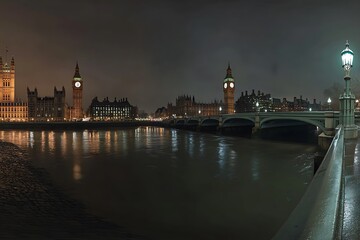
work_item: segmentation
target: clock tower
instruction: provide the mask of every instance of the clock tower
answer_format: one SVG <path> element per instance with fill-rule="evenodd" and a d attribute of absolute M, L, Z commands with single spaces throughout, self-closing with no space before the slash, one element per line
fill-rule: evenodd
<path fill-rule="evenodd" d="M 230 67 L 230 64 L 228 64 L 227 72 L 223 82 L 224 102 L 224 113 L 227 114 L 234 114 L 234 100 L 235 84 L 234 80 L 232 76 L 232 71 Z"/>
<path fill-rule="evenodd" d="M 75 72 L 72 83 L 73 93 L 73 105 L 71 113 L 71 118 L 74 119 L 79 119 L 83 118 L 82 98 L 83 82 L 79 72 L 79 67 L 77 62 L 76 65 Z"/>

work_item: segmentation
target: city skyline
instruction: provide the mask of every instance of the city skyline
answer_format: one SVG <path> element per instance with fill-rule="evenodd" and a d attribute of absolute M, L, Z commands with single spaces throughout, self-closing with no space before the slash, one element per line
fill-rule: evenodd
<path fill-rule="evenodd" d="M 341 3 L 329 0 L 325 5 L 315 1 L 283 1 L 244 3 L 236 1 L 199 1 L 195 3 L 180 1 L 154 1 L 150 3 L 143 1 L 106 1 L 101 3 L 94 1 L 58 2 L 38 0 L 30 3 L 20 0 L 3 4 L 3 18 L 12 20 L 0 22 L 3 34 L 0 39 L 0 52 L 5 63 L 6 59 L 5 48 L 9 51 L 7 55 L 8 62 L 14 55 L 17 67 L 16 86 L 16 97 L 26 101 L 26 88 L 36 88 L 45 96 L 51 95 L 54 87 L 60 89 L 63 85 L 70 93 L 74 65 L 78 60 L 84 83 L 84 109 L 89 106 L 92 98 L 98 96 L 100 100 L 105 97 L 129 98 L 133 104 L 150 113 L 182 94 L 191 94 L 204 103 L 223 98 L 222 85 L 228 61 L 231 65 L 236 86 L 235 100 L 239 98 L 242 91 L 260 88 L 274 96 L 290 98 L 300 95 L 325 102 L 324 90 L 335 83 L 344 84 L 341 70 L 340 53 L 347 39 L 355 53 L 354 66 L 352 73 L 354 83 L 359 82 L 359 72 L 357 55 L 360 44 L 360 36 L 353 25 L 359 20 L 355 8 L 360 4 L 353 2 Z M 71 100 L 68 95 L 66 101 L 71 105 Z"/>

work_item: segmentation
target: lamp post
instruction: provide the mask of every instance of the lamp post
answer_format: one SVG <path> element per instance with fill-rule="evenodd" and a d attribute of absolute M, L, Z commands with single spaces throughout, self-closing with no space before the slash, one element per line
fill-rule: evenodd
<path fill-rule="evenodd" d="M 220 115 L 222 111 L 222 107 L 220 105 L 219 110 Z"/>
<path fill-rule="evenodd" d="M 357 127 L 355 124 L 355 117 L 354 113 L 355 109 L 355 96 L 351 93 L 350 84 L 351 77 L 350 76 L 350 71 L 352 66 L 354 53 L 349 47 L 348 40 L 346 43 L 346 47 L 341 53 L 342 62 L 342 66 L 344 69 L 345 74 L 344 78 L 345 82 L 345 86 L 344 93 L 340 97 L 340 124 L 342 124 L 344 128 L 344 137 L 348 139 L 353 138 L 357 138 L 358 132 Z"/>
<path fill-rule="evenodd" d="M 328 105 L 328 110 L 331 110 L 331 98 L 329 97 L 327 101 Z"/>
<path fill-rule="evenodd" d="M 256 112 L 259 112 L 259 102 L 257 100 L 256 105 Z"/>

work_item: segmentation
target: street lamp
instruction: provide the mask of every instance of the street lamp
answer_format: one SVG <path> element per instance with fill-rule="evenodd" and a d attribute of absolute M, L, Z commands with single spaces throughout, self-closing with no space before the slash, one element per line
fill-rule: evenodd
<path fill-rule="evenodd" d="M 256 105 L 256 111 L 259 112 L 259 102 L 257 100 Z"/>
<path fill-rule="evenodd" d="M 201 114 L 201 110 L 198 111 L 199 115 Z"/>
<path fill-rule="evenodd" d="M 331 110 L 331 98 L 329 97 L 327 101 L 328 105 L 328 110 Z"/>
<path fill-rule="evenodd" d="M 219 109 L 220 115 L 222 111 L 222 107 L 220 105 Z"/>
<path fill-rule="evenodd" d="M 349 47 L 349 43 L 350 42 L 346 41 L 346 48 L 341 52 L 342 64 L 343 69 L 344 67 L 345 74 L 344 78 L 345 82 L 345 93 L 343 93 L 347 96 L 351 96 L 350 87 L 350 70 L 352 66 L 353 62 L 353 58 L 354 54 L 352 50 Z"/>
<path fill-rule="evenodd" d="M 343 69 L 344 67 L 345 72 L 346 76 L 349 76 L 351 67 L 352 67 L 354 53 L 353 52 L 349 47 L 349 43 L 350 42 L 346 41 L 346 48 L 341 52 L 342 64 Z"/>
<path fill-rule="evenodd" d="M 353 59 L 354 55 L 353 51 L 349 47 L 349 43 L 347 40 L 345 49 L 341 52 L 342 66 L 344 69 L 345 74 L 344 78 L 345 82 L 345 86 L 344 93 L 340 97 L 340 122 L 344 127 L 344 138 L 356 138 L 358 134 L 357 127 L 355 124 L 355 113 L 354 115 L 355 107 L 355 96 L 351 93 L 350 86 L 350 70 L 353 64 Z"/>

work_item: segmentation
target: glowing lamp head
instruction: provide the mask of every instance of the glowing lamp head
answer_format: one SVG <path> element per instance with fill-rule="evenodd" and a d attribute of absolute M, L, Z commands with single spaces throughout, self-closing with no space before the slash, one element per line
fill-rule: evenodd
<path fill-rule="evenodd" d="M 327 101 L 328 104 L 331 104 L 331 98 L 329 97 Z"/>
<path fill-rule="evenodd" d="M 349 44 L 347 40 L 346 44 L 346 48 L 341 52 L 342 63 L 342 67 L 343 67 L 347 70 L 349 70 L 352 66 L 353 62 L 353 58 L 354 54 L 352 50 L 349 48 Z"/>

